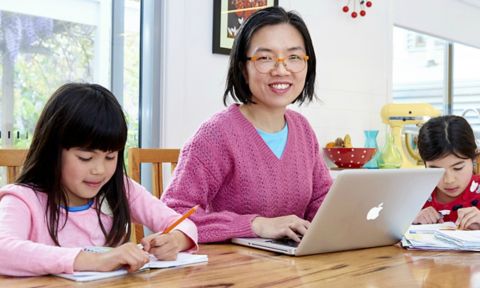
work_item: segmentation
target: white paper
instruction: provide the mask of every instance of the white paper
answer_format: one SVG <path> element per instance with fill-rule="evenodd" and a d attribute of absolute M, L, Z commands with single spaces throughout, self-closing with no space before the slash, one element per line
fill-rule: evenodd
<path fill-rule="evenodd" d="M 72 274 L 63 273 L 61 274 L 53 274 L 56 276 L 62 277 L 71 280 L 75 281 L 82 282 L 97 280 L 114 277 L 124 275 L 129 273 L 126 269 L 120 269 L 113 271 L 109 272 L 105 272 L 87 271 L 75 272 Z"/>
<path fill-rule="evenodd" d="M 408 232 L 413 234 L 418 233 L 416 234 L 420 233 L 433 234 L 435 231 L 443 229 L 455 229 L 458 227 L 452 222 L 443 222 L 445 223 L 431 224 L 415 225 L 411 225 L 408 230 Z"/>
<path fill-rule="evenodd" d="M 206 255 L 201 255 L 185 253 L 178 253 L 177 258 L 175 261 L 159 261 L 157 260 L 151 261 L 145 265 L 149 268 L 165 268 L 174 267 L 192 264 L 200 263 L 204 262 L 208 262 L 208 256 Z"/>
<path fill-rule="evenodd" d="M 181 252 L 182 253 L 178 253 L 176 261 L 162 261 L 158 260 L 152 255 L 150 255 L 150 262 L 143 266 L 140 271 L 148 269 L 159 268 L 169 268 L 205 262 L 208 262 L 208 255 L 200 255 Z M 75 272 L 72 274 L 68 274 L 64 273 L 60 274 L 55 274 L 53 275 L 76 281 L 83 282 L 103 279 L 128 274 L 128 272 L 125 268 L 109 272 L 84 271 L 80 272 Z M 88 251 L 102 253 L 109 250 L 105 247 L 90 247 L 85 249 Z"/>
<path fill-rule="evenodd" d="M 436 231 L 435 236 L 440 239 L 451 242 L 463 248 L 475 248 L 480 249 L 480 230 L 443 230 L 441 231 Z"/>
<path fill-rule="evenodd" d="M 411 225 L 407 232 L 405 234 L 401 242 L 403 247 L 410 249 L 429 250 L 450 250 L 473 251 L 480 251 L 480 231 L 473 231 L 457 230 L 456 225 L 452 222 L 445 222 L 447 223 L 420 225 Z"/>

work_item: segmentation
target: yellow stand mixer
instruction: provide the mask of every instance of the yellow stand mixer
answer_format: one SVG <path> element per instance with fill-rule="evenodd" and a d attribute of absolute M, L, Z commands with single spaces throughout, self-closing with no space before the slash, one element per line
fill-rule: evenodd
<path fill-rule="evenodd" d="M 409 134 L 403 131 L 406 125 L 415 125 L 417 128 L 433 117 L 440 116 L 440 111 L 435 108 L 431 105 L 426 103 L 396 104 L 393 103 L 384 105 L 381 112 L 382 121 L 391 127 L 391 132 L 394 138 L 394 144 L 401 155 L 402 161 L 400 168 L 407 168 L 418 167 L 420 158 L 411 146 L 411 138 L 408 137 Z"/>

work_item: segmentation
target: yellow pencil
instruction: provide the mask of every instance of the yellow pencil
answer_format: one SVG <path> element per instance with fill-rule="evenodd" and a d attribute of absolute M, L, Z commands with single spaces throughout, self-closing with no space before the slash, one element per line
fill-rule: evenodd
<path fill-rule="evenodd" d="M 165 229 L 162 233 L 162 234 L 166 234 L 170 232 L 172 230 L 183 221 L 196 211 L 196 209 L 200 206 L 198 205 L 197 205 L 193 207 L 188 211 L 172 224 Z"/>

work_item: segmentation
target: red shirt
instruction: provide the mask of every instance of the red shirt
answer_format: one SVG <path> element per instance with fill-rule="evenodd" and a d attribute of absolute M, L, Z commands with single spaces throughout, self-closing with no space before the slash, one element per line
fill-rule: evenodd
<path fill-rule="evenodd" d="M 436 187 L 428 200 L 425 204 L 423 208 L 426 208 L 431 206 L 438 211 L 446 211 L 443 218 L 444 222 L 450 221 L 455 222 L 458 216 L 456 211 L 461 208 L 472 207 L 480 207 L 480 175 L 473 175 L 472 178 L 466 188 L 456 199 L 448 203 L 439 203 L 436 198 Z M 445 214 L 449 212 L 449 215 L 445 215 Z"/>

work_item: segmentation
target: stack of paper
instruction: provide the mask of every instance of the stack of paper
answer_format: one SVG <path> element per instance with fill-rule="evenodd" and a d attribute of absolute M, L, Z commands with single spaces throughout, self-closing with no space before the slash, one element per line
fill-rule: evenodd
<path fill-rule="evenodd" d="M 480 251 L 480 231 L 461 230 L 457 230 L 456 225 L 452 222 L 445 222 L 447 223 L 424 225 L 411 225 L 409 229 L 405 234 L 401 242 L 402 246 L 409 249 L 432 250 L 451 250 L 474 251 Z"/>
<path fill-rule="evenodd" d="M 409 249 L 432 250 L 456 250 L 456 245 L 443 241 L 435 237 L 434 232 L 443 229 L 456 229 L 456 225 L 452 222 L 447 222 L 439 224 L 415 225 L 411 225 L 401 241 L 402 246 Z"/>
<path fill-rule="evenodd" d="M 140 271 L 153 268 L 168 268 L 181 266 L 205 262 L 208 262 L 208 255 L 201 255 L 185 253 L 178 253 L 176 261 L 162 261 L 158 260 L 152 255 L 150 255 L 150 262 L 143 266 Z M 88 281 L 103 279 L 127 274 L 129 272 L 125 269 L 114 270 L 116 271 L 106 272 L 87 271 L 79 272 L 75 272 L 72 274 L 53 274 L 56 276 L 62 277 L 68 279 L 81 282 Z"/>
<path fill-rule="evenodd" d="M 463 250 L 469 250 L 480 251 L 480 230 L 439 230 L 434 233 L 435 237 L 442 240 L 453 244 L 459 247 Z"/>

